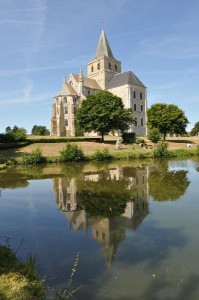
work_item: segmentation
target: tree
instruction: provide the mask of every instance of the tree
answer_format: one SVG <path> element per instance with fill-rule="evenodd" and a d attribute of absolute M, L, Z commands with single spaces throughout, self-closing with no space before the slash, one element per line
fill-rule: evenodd
<path fill-rule="evenodd" d="M 156 143 L 161 140 L 161 134 L 159 130 L 160 129 L 154 128 L 153 128 L 149 130 L 148 135 L 148 139 L 154 143 Z"/>
<path fill-rule="evenodd" d="M 31 132 L 32 135 L 38 135 L 45 136 L 50 134 L 49 130 L 45 127 L 47 126 L 35 125 L 34 125 Z"/>
<path fill-rule="evenodd" d="M 150 109 L 149 108 L 147 114 L 148 118 L 148 122 L 147 124 L 149 128 L 150 129 L 155 128 L 159 129 L 160 133 L 163 134 L 163 137 L 165 141 L 166 134 L 169 133 L 182 134 L 186 132 L 185 130 L 188 123 L 189 123 L 183 111 L 177 106 L 173 104 L 158 103 L 153 105 L 152 105 Z"/>
<path fill-rule="evenodd" d="M 87 132 L 91 132 L 92 131 L 96 132 L 100 132 L 102 137 L 102 142 L 104 139 L 104 134 L 110 132 L 110 131 L 121 130 L 122 132 L 129 129 L 130 125 L 134 122 L 132 115 L 132 109 L 125 109 L 121 98 L 118 97 L 107 91 L 103 91 L 95 95 L 89 95 L 86 99 L 82 101 L 81 107 L 77 111 L 76 118 L 77 126 Z"/>
<path fill-rule="evenodd" d="M 199 122 L 195 123 L 195 124 L 190 133 L 192 136 L 195 136 L 199 134 Z"/>
<path fill-rule="evenodd" d="M 149 190 L 149 194 L 153 197 L 155 201 L 162 201 L 177 200 L 182 196 L 183 196 L 187 189 L 190 183 L 190 182 L 187 177 L 188 171 L 183 170 L 177 171 L 160 170 L 156 170 L 156 171 L 151 172 L 148 178 Z"/>
<path fill-rule="evenodd" d="M 5 132 L 6 133 L 1 135 L 1 140 L 5 141 L 6 142 L 15 142 L 24 141 L 26 139 L 27 131 L 25 128 L 21 127 L 19 127 L 15 125 L 12 129 L 10 126 L 6 127 Z"/>

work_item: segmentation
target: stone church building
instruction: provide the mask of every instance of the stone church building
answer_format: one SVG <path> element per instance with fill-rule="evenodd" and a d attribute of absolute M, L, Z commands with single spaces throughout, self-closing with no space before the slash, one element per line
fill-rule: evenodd
<path fill-rule="evenodd" d="M 133 116 L 135 119 L 135 123 L 130 127 L 129 132 L 135 132 L 137 136 L 146 136 L 146 120 L 147 98 L 147 89 L 137 76 L 132 71 L 122 72 L 121 69 L 121 62 L 114 57 L 105 33 L 104 30 L 102 30 L 95 56 L 87 65 L 87 77 L 83 76 L 81 67 L 79 74 L 70 73 L 68 82 L 65 75 L 63 82 L 62 87 L 58 94 L 54 98 L 54 102 L 52 106 L 51 131 L 51 136 L 58 136 L 62 137 L 69 136 L 75 136 L 75 110 L 81 105 L 81 101 L 89 95 L 98 93 L 102 91 L 106 90 L 119 97 L 123 100 L 125 108 L 132 108 L 133 112 Z"/>

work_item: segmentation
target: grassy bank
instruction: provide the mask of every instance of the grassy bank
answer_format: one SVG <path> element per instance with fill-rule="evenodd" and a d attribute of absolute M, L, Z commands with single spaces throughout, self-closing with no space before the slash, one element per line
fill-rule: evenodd
<path fill-rule="evenodd" d="M 35 272 L 35 258 L 29 254 L 25 263 L 20 262 L 15 254 L 8 246 L 0 245 L 0 299 L 5 300 L 19 300 L 36 299 L 40 300 L 44 299 L 44 288 L 42 282 L 39 281 Z"/>
<path fill-rule="evenodd" d="M 162 141 L 157 146 L 152 144 L 151 142 L 145 139 L 144 141 L 144 145 L 139 143 L 129 144 L 123 144 L 120 150 L 115 150 L 115 136 L 110 138 L 103 143 L 96 141 L 82 141 L 78 138 L 78 142 L 71 141 L 65 142 L 62 141 L 58 143 L 56 138 L 54 142 L 43 142 L 49 139 L 44 139 L 42 143 L 40 139 L 38 144 L 35 139 L 33 143 L 19 149 L 0 150 L 0 164 L 24 164 L 53 163 L 81 161 L 95 161 L 118 160 L 127 160 L 151 158 L 174 157 L 185 157 L 198 156 L 199 139 L 198 137 L 178 138 L 171 138 L 166 141 L 164 148 L 162 148 Z M 67 145 L 71 145 L 70 154 L 64 153 Z M 191 148 L 187 148 L 187 144 L 191 144 Z"/>

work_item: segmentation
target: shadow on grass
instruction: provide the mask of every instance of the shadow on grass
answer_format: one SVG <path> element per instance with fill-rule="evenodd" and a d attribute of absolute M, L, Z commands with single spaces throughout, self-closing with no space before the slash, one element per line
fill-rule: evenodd
<path fill-rule="evenodd" d="M 182 143 L 190 144 L 194 144 L 194 142 L 189 140 L 176 140 L 166 139 L 166 142 L 177 143 L 179 143 L 184 144 Z"/>

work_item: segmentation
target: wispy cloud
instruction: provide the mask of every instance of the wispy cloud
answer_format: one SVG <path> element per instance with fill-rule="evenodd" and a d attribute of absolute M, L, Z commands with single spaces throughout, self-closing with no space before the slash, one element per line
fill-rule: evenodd
<path fill-rule="evenodd" d="M 28 104 L 40 102 L 48 102 L 49 104 L 49 99 L 52 99 L 52 94 L 50 93 L 33 94 L 32 93 L 31 87 L 30 85 L 28 89 L 28 84 L 25 89 L 21 93 L 17 93 L 14 97 L 12 93 L 6 97 L 5 97 L 2 99 L 0 99 L 0 105 L 4 106 L 16 104 Z M 29 89 L 30 87 L 30 91 Z"/>
<path fill-rule="evenodd" d="M 24 20 L 10 19 L 11 20 L 7 19 L 5 20 L 0 20 L 0 25 L 5 24 L 20 24 L 25 25 L 23 24 L 28 25 L 45 25 L 45 23 L 43 22 L 34 21 Z"/>
<path fill-rule="evenodd" d="M 199 44 L 197 40 L 192 38 L 173 35 L 174 36 L 169 36 L 159 39 L 146 39 L 142 40 L 141 45 L 143 50 L 141 51 L 141 55 L 150 55 L 157 56 L 165 58 L 174 59 L 191 59 L 198 58 L 199 56 Z"/>
<path fill-rule="evenodd" d="M 1 70 L 0 73 L 0 77 L 10 77 L 23 74 L 26 76 L 28 71 L 28 74 L 39 72 L 49 71 L 50 70 L 63 69 L 75 67 L 80 67 L 81 65 L 85 65 L 88 60 L 88 57 L 86 56 L 80 56 L 69 60 L 65 60 L 62 62 L 58 64 L 49 66 L 29 67 L 31 66 L 25 68 L 9 70 Z"/>

